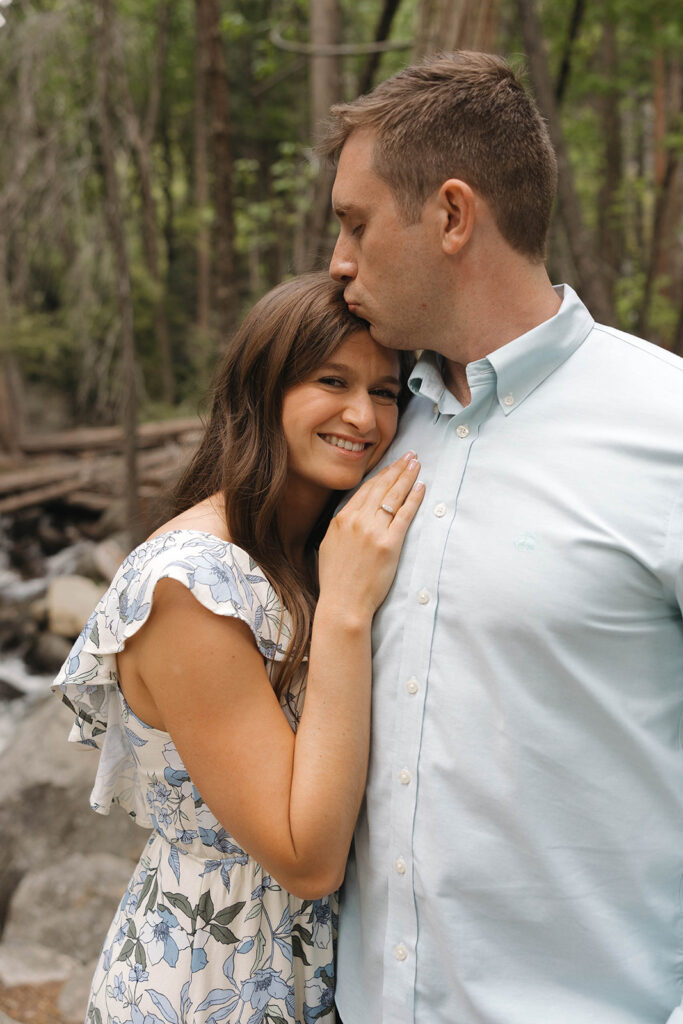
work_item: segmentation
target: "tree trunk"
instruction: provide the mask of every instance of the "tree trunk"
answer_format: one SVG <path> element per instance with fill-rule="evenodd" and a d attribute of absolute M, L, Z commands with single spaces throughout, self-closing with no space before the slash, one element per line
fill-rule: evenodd
<path fill-rule="evenodd" d="M 560 68 L 555 88 L 555 97 L 559 106 L 563 101 L 570 75 L 574 43 L 580 29 L 585 11 L 585 0 L 574 0 L 574 4 L 560 64 Z"/>
<path fill-rule="evenodd" d="M 209 115 L 209 129 L 208 138 L 213 184 L 213 193 L 215 213 L 213 245 L 214 258 L 215 304 L 221 337 L 225 338 L 231 333 L 236 317 L 236 293 L 234 279 L 234 229 L 232 183 L 232 161 L 230 131 L 230 97 L 226 63 L 223 51 L 220 24 L 220 11 L 218 0 L 196 0 L 203 30 L 202 37 L 205 46 L 202 65 L 205 70 L 206 91 Z"/>
<path fill-rule="evenodd" d="M 614 289 L 619 276 L 621 260 L 624 250 L 624 235 L 621 225 L 621 218 L 616 209 L 623 174 L 622 130 L 616 86 L 613 84 L 617 76 L 617 55 L 615 26 L 606 9 L 600 53 L 602 68 L 607 87 L 597 102 L 602 124 L 602 132 L 604 143 L 603 175 L 597 198 L 597 242 L 599 257 L 606 270 L 605 283 L 611 307 L 614 307 Z"/>
<path fill-rule="evenodd" d="M 533 0 L 517 0 L 517 5 L 533 88 L 540 111 L 548 123 L 551 139 L 557 155 L 559 173 L 558 190 L 558 205 L 578 279 L 578 288 L 588 308 L 597 320 L 609 324 L 613 322 L 613 312 L 604 278 L 603 270 L 595 255 L 592 240 L 584 224 L 582 209 L 575 187 L 570 161 L 550 76 L 541 28 Z"/>
<path fill-rule="evenodd" d="M 654 163 L 656 196 L 643 294 L 637 331 L 644 336 L 648 334 L 652 302 L 660 279 L 662 292 L 666 293 L 675 308 L 681 304 L 681 290 L 678 271 L 679 259 L 678 223 L 679 191 L 678 182 L 680 161 L 677 149 L 667 142 L 667 130 L 674 130 L 683 106 L 683 90 L 680 64 L 676 62 L 667 63 L 658 48 L 654 60 Z"/>
<path fill-rule="evenodd" d="M 201 331 L 208 332 L 210 320 L 211 283 L 211 270 L 210 233 L 206 215 L 209 205 L 209 191 L 207 149 L 207 100 L 206 91 L 208 76 L 208 28 L 206 24 L 204 5 L 197 1 L 195 13 L 194 104 L 194 177 L 195 203 L 199 217 L 196 242 L 197 262 L 196 322 Z"/>
<path fill-rule="evenodd" d="M 498 0 L 420 0 L 416 12 L 416 21 L 414 58 L 418 60 L 432 53 L 460 49 L 487 51 L 494 49 L 498 17 Z"/>
<path fill-rule="evenodd" d="M 11 306 L 7 264 L 9 235 L 6 225 L 6 213 L 4 197 L 0 197 L 0 449 L 14 455 L 19 454 L 23 428 L 23 397 L 21 376 L 16 359 L 10 347 L 9 340 L 11 336 Z"/>
<path fill-rule="evenodd" d="M 331 106 L 341 100 L 341 78 L 339 57 L 313 55 L 310 60 L 309 83 L 311 115 L 311 135 L 314 142 L 318 141 Z M 326 238 L 326 229 L 329 222 L 331 207 L 331 190 L 335 172 L 326 164 L 321 167 L 314 189 L 311 214 L 309 220 L 307 266 L 313 267 L 329 260 L 333 243 Z M 340 21 L 339 0 L 310 0 L 310 40 L 313 47 L 331 46 L 340 43 Z"/>
<path fill-rule="evenodd" d="M 97 105 L 105 189 L 104 202 L 105 214 L 114 251 L 118 310 L 121 318 L 122 361 L 122 394 L 123 398 L 122 423 L 125 436 L 126 492 L 127 523 L 131 542 L 137 542 L 140 527 L 138 489 L 136 430 L 137 422 L 137 389 L 133 307 L 128 257 L 123 227 L 123 213 L 121 203 L 113 137 L 112 96 L 110 60 L 112 49 L 112 0 L 98 0 L 95 11 L 96 23 Z"/>
<path fill-rule="evenodd" d="M 163 81 L 168 38 L 169 0 L 163 0 L 159 7 L 156 47 L 156 66 L 150 82 L 150 89 L 147 108 L 143 124 L 136 113 L 125 69 L 123 54 L 119 54 L 119 74 L 122 102 L 121 108 L 128 138 L 134 157 L 139 181 L 142 212 L 141 231 L 146 265 L 154 287 L 154 330 L 160 370 L 163 400 L 170 405 L 174 399 L 175 385 L 170 348 L 163 282 L 160 268 L 158 238 L 158 221 L 153 192 L 153 170 L 152 145 L 158 118 Z"/>
<path fill-rule="evenodd" d="M 383 42 L 389 38 L 392 24 L 401 0 L 384 0 L 374 36 L 374 41 L 378 43 Z M 375 52 L 368 55 L 368 58 L 360 78 L 358 90 L 359 94 L 365 94 L 372 89 L 374 80 L 381 58 L 381 52 Z"/>
<path fill-rule="evenodd" d="M 0 448 L 11 455 L 16 455 L 20 453 L 24 427 L 23 402 L 23 392 L 21 376 L 16 359 L 12 353 L 6 352 L 0 355 Z"/>
<path fill-rule="evenodd" d="M 667 227 L 665 215 L 670 202 L 672 189 L 677 177 L 678 159 L 677 154 L 671 149 L 668 156 L 663 183 L 658 186 L 653 221 L 650 251 L 646 269 L 646 275 L 637 330 L 639 335 L 646 336 L 648 332 L 651 308 L 658 268 L 661 264 L 667 237 Z"/>

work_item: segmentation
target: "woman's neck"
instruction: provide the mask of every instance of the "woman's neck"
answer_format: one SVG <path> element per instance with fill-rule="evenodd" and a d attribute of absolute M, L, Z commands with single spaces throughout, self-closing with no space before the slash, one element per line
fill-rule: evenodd
<path fill-rule="evenodd" d="M 331 490 L 313 487 L 305 487 L 299 480 L 296 485 L 289 482 L 278 510 L 278 525 L 285 551 L 294 564 L 303 568 L 305 560 L 304 555 L 307 543 L 316 524 L 333 494 Z"/>

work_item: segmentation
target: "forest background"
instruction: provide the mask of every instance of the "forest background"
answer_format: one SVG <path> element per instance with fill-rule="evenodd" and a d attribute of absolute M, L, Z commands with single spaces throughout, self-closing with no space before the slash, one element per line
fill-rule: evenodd
<path fill-rule="evenodd" d="M 428 52 L 460 48 L 494 51 L 527 68 L 527 82 L 548 122 L 559 159 L 560 186 L 549 249 L 550 277 L 574 285 L 595 317 L 683 354 L 683 238 L 680 215 L 683 197 L 683 6 L 676 0 L 279 0 L 0 0 L 0 452 L 17 455 L 32 432 L 66 426 L 122 423 L 131 437 L 137 422 L 197 414 L 222 342 L 251 303 L 284 276 L 326 264 L 336 234 L 328 200 L 333 173 L 315 157 L 315 138 L 331 102 L 351 98 Z M 129 470 L 134 474 L 135 446 L 131 441 Z"/>

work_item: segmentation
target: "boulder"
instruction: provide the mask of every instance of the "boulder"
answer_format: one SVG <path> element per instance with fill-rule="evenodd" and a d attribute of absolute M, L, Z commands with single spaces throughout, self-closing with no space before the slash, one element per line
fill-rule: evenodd
<path fill-rule="evenodd" d="M 17 699 L 24 696 L 23 691 L 15 685 L 11 678 L 5 678 L 3 674 L 2 668 L 0 665 L 0 702 L 16 700 Z"/>
<path fill-rule="evenodd" d="M 18 646 L 23 639 L 23 625 L 25 617 L 21 609 L 14 605 L 0 603 L 0 650 L 6 650 Z"/>
<path fill-rule="evenodd" d="M 21 985 L 40 985 L 52 981 L 62 981 L 70 977 L 79 966 L 78 961 L 64 953 L 36 942 L 16 942 L 11 944 L 3 940 L 0 944 L 0 984 L 10 987 Z"/>
<path fill-rule="evenodd" d="M 68 1024 L 81 1024 L 85 1020 L 92 980 L 97 964 L 96 960 L 86 965 L 77 967 L 70 973 L 63 986 L 57 1000 L 57 1007 L 61 1015 Z"/>
<path fill-rule="evenodd" d="M 117 807 L 107 817 L 91 811 L 88 801 L 99 753 L 66 742 L 74 715 L 55 696 L 49 696 L 34 706 L 18 725 L 13 740 L 0 755 L 0 830 L 2 849 L 0 860 L 0 930 L 5 920 L 0 947 L 0 991 L 5 987 L 32 1008 L 43 1006 L 49 993 L 54 1016 L 58 992 L 60 1017 L 69 1024 L 80 1024 L 84 1020 L 90 981 L 109 924 L 148 835 Z"/>
<path fill-rule="evenodd" d="M 36 704 L 20 723 L 12 741 L 0 755 L 0 831 L 3 853 L 10 851 L 11 866 L 22 873 L 53 862 L 57 849 L 61 858 L 68 858 L 71 854 L 109 852 L 129 859 L 131 872 L 148 835 L 119 808 L 114 807 L 110 815 L 95 814 L 89 806 L 89 796 L 98 760 L 98 752 L 66 742 L 74 714 L 54 696 L 50 695 Z"/>
<path fill-rule="evenodd" d="M 103 580 L 107 581 L 111 580 L 126 557 L 127 551 L 115 538 L 111 537 L 97 544 L 93 551 L 93 561 L 99 577 Z"/>
<path fill-rule="evenodd" d="M 95 606 L 106 589 L 81 576 L 71 575 L 56 577 L 50 580 L 47 592 L 49 631 L 65 638 L 75 639 L 87 621 Z"/>
<path fill-rule="evenodd" d="M 71 640 L 53 633 L 46 632 L 37 634 L 34 641 L 26 654 L 26 662 L 31 671 L 39 673 L 54 675 L 58 672 L 68 655 L 72 645 Z"/>
<path fill-rule="evenodd" d="M 76 854 L 25 874 L 11 899 L 2 941 L 11 948 L 36 941 L 55 951 L 67 949 L 71 957 L 84 965 L 97 958 L 112 918 L 130 879 L 132 868 L 129 860 L 106 853 Z"/>

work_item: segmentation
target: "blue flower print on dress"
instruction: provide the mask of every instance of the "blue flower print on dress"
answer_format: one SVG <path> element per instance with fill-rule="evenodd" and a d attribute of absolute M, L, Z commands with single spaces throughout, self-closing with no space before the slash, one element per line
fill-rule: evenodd
<path fill-rule="evenodd" d="M 176 579 L 213 613 L 245 620 L 270 671 L 283 654 L 289 634 L 288 620 L 264 574 L 245 551 L 198 531 L 174 531 L 144 544 L 129 556 L 98 606 L 54 684 L 78 717 L 70 739 L 85 746 L 101 748 L 100 763 L 90 803 L 102 814 L 118 803 L 139 823 L 153 830 L 107 935 L 91 988 L 87 1024 L 309 1024 L 332 1024 L 333 947 L 337 922 L 337 896 L 305 902 L 289 895 L 231 836 L 202 799 L 169 735 L 142 722 L 127 705 L 118 683 L 116 655 L 141 627 L 153 604 L 155 584 L 162 578 Z M 305 666 L 280 702 L 284 716 L 295 731 L 305 690 Z"/>
<path fill-rule="evenodd" d="M 238 587 L 235 573 L 232 567 L 212 553 L 193 559 L 193 573 L 195 582 L 203 584 L 209 587 L 211 595 L 216 602 L 232 602 L 237 610 L 244 605 L 243 597 Z"/>
<path fill-rule="evenodd" d="M 186 949 L 189 945 L 189 940 L 187 934 L 180 926 L 177 918 L 169 910 L 156 910 L 147 913 L 145 922 L 140 932 L 140 940 L 144 943 L 147 956 L 151 964 L 157 964 L 162 959 L 173 968 L 177 963 L 180 949 Z"/>

